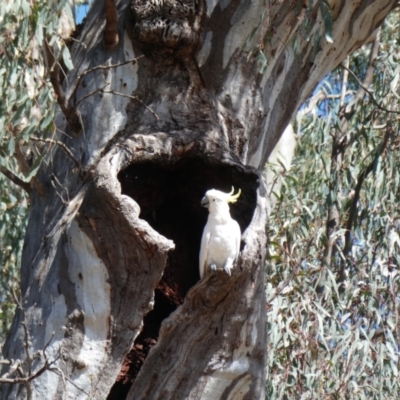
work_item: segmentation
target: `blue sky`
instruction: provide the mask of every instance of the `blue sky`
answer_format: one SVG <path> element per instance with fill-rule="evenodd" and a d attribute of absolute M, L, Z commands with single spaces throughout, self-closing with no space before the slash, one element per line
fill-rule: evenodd
<path fill-rule="evenodd" d="M 87 4 L 79 5 L 78 4 L 75 8 L 76 21 L 76 24 L 80 24 L 87 14 L 90 6 L 89 1 Z"/>

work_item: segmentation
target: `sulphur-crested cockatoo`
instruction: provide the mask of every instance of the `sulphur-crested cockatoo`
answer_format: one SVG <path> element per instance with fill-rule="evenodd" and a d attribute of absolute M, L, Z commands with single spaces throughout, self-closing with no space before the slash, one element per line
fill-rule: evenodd
<path fill-rule="evenodd" d="M 237 259 L 240 249 L 241 230 L 238 223 L 234 220 L 231 217 L 228 203 L 232 203 L 236 202 L 241 192 L 240 188 L 235 196 L 233 187 L 231 193 L 225 193 L 214 189 L 207 191 L 205 195 L 201 201 L 201 205 L 209 209 L 209 213 L 208 220 L 204 228 L 199 257 L 199 268 L 200 276 L 202 279 L 210 267 L 211 270 L 224 269 L 230 276 L 233 263 Z"/>

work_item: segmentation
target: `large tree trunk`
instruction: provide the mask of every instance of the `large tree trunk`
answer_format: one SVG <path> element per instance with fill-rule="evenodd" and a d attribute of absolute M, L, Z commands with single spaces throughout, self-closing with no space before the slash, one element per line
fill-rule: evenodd
<path fill-rule="evenodd" d="M 60 149 L 53 151 L 37 177 L 47 191 L 44 197 L 34 192 L 22 263 L 21 286 L 24 312 L 18 311 L 4 349 L 5 358 L 26 359 L 26 346 L 33 359 L 31 374 L 44 364 L 45 357 L 55 363 L 26 385 L 3 385 L 2 399 L 26 398 L 27 393 L 36 399 L 121 398 L 136 399 L 263 399 L 265 375 L 266 329 L 264 285 L 267 209 L 266 191 L 261 172 L 267 158 L 294 113 L 322 78 L 368 38 L 393 7 L 396 0 L 331 1 L 333 21 L 332 44 L 325 39 L 319 1 L 311 10 L 305 1 L 213 0 L 118 1 L 118 45 L 110 45 L 110 35 L 104 43 L 104 1 L 94 2 L 81 38 L 84 45 L 76 42 L 72 52 L 75 67 L 64 84 L 71 110 L 77 100 L 80 121 L 59 117 L 60 138 L 72 152 L 73 158 Z M 242 189 L 242 196 L 231 209 L 243 232 L 241 253 L 231 276 L 217 271 L 199 282 L 198 257 L 201 234 L 208 213 L 199 204 L 206 190 L 213 188 L 229 191 L 232 186 Z M 248 52 L 263 47 L 268 62 L 265 74 L 260 74 L 260 62 Z M 93 71 L 80 78 L 88 68 L 118 64 L 142 55 L 137 62 Z M 30 374 L 27 361 L 23 367 L 26 375 Z"/>

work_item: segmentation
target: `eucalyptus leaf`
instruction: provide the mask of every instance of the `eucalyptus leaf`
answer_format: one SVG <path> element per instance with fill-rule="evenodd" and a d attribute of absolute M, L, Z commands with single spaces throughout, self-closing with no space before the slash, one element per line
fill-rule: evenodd
<path fill-rule="evenodd" d="M 39 169 L 44 156 L 45 155 L 40 155 L 42 156 L 37 157 L 34 163 L 31 168 L 29 174 L 23 179 L 27 182 L 31 182 L 30 181 L 34 175 L 35 176 L 38 170 Z"/>
<path fill-rule="evenodd" d="M 74 69 L 73 63 L 71 57 L 70 52 L 68 48 L 69 47 L 64 46 L 62 53 L 63 60 L 67 68 L 70 70 Z"/>

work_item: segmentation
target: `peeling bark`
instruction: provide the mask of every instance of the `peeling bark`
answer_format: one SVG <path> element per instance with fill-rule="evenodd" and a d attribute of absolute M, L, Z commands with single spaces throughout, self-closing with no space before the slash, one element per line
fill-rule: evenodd
<path fill-rule="evenodd" d="M 34 189 L 21 270 L 21 289 L 32 342 L 32 353 L 39 352 L 52 337 L 46 353 L 50 361 L 59 357 L 53 370 L 46 371 L 31 383 L 35 399 L 83 398 L 176 399 L 256 399 L 264 397 L 266 329 L 264 279 L 267 211 L 268 201 L 261 171 L 269 155 L 294 112 L 324 76 L 370 36 L 396 2 L 392 0 L 374 1 L 331 1 L 334 16 L 333 43 L 326 43 L 321 16 L 316 8 L 309 41 L 299 33 L 305 10 L 296 11 L 297 2 L 273 1 L 266 6 L 264 1 L 151 1 L 117 1 L 119 41 L 113 52 L 104 50 L 104 1 L 94 3 L 81 36 L 86 47 L 76 43 L 71 51 L 75 66 L 64 86 L 65 98 L 75 97 L 83 129 L 80 135 L 60 135 L 59 140 L 71 151 L 69 155 L 57 147 L 37 175 L 47 194 L 41 198 Z M 232 185 L 242 190 L 242 196 L 231 209 L 243 232 L 241 252 L 231 278 L 218 271 L 199 282 L 198 257 L 201 235 L 207 215 L 199 203 L 206 190 L 213 188 L 228 191 Z M 18 311 L 4 349 L 5 358 L 23 358 L 21 315 Z M 256 47 L 264 49 L 268 62 L 266 73 L 261 76 L 257 60 L 248 54 Z M 8 399 L 25 398 L 25 387 L 4 385 L 1 396 Z M 72 132 L 61 112 L 56 121 L 60 131 Z M 98 69 L 83 75 L 90 68 L 122 63 L 119 67 Z M 293 51 L 292 39 L 297 38 L 297 52 Z M 259 21 L 264 10 L 268 10 L 265 20 Z M 141 56 L 137 63 L 123 63 Z M 255 35 L 250 39 L 251 33 L 260 23 Z M 34 365 L 41 366 L 40 356 Z"/>

